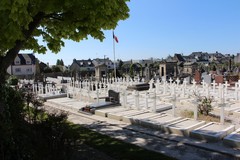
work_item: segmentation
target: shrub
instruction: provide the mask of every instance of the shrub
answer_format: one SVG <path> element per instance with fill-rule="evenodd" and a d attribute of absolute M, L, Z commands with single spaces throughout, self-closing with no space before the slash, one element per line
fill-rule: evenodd
<path fill-rule="evenodd" d="M 211 104 L 213 101 L 213 97 L 209 97 L 197 95 L 196 93 L 193 94 L 196 96 L 198 104 L 198 112 L 201 114 L 205 115 L 209 115 L 209 114 L 213 109 L 212 104 Z"/>
<path fill-rule="evenodd" d="M 17 85 L 18 83 L 18 81 L 17 77 L 13 76 L 10 76 L 8 80 L 8 84 L 11 85 Z"/>

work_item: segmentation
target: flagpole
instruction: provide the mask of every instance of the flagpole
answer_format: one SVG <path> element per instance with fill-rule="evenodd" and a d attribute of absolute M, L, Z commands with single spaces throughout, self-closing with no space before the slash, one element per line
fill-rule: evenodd
<path fill-rule="evenodd" d="M 113 47 L 114 61 L 114 68 L 115 80 L 116 82 L 116 70 L 115 57 L 115 44 L 114 33 L 114 29 L 113 32 Z"/>

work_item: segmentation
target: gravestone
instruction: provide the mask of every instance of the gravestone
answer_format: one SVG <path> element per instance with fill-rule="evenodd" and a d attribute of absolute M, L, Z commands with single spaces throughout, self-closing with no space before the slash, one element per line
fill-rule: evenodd
<path fill-rule="evenodd" d="M 202 78 L 209 73 L 206 72 L 203 72 L 202 74 Z"/>
<path fill-rule="evenodd" d="M 191 79 L 189 75 L 188 77 L 184 78 L 184 81 L 187 83 L 185 84 L 190 84 L 191 83 Z"/>
<path fill-rule="evenodd" d="M 215 82 L 218 84 L 223 84 L 224 80 L 224 79 L 223 75 L 215 75 Z"/>
<path fill-rule="evenodd" d="M 201 80 L 201 72 L 197 70 L 196 69 L 194 78 L 197 84 L 200 84 Z"/>
<path fill-rule="evenodd" d="M 149 90 L 150 86 L 148 83 L 138 83 L 140 84 L 131 85 L 127 87 L 127 90 L 137 90 L 138 91 Z"/>
<path fill-rule="evenodd" d="M 120 99 L 119 92 L 117 92 L 113 90 L 109 90 L 108 93 L 108 98 L 107 96 L 105 100 L 108 101 L 115 103 L 120 103 Z"/>
<path fill-rule="evenodd" d="M 203 79 L 207 84 L 211 84 L 212 80 L 211 75 L 205 75 L 204 74 Z"/>

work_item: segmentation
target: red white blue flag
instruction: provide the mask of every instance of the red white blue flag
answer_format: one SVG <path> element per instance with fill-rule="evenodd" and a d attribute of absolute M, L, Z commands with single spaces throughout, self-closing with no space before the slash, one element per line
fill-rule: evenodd
<path fill-rule="evenodd" d="M 118 40 L 117 35 L 116 37 L 113 31 L 113 38 L 118 44 Z"/>

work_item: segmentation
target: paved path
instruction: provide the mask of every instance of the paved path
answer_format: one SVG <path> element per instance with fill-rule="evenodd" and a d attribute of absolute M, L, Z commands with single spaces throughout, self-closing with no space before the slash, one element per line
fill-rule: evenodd
<path fill-rule="evenodd" d="M 240 159 L 240 150 L 235 150 L 231 148 L 225 147 L 221 142 L 215 143 L 208 143 L 195 140 L 187 137 L 183 137 L 175 135 L 164 134 L 159 131 L 151 129 L 133 125 L 119 121 L 114 120 L 94 115 L 87 115 L 78 113 L 76 108 L 72 107 L 60 107 L 58 105 L 51 104 L 47 102 L 45 104 L 46 109 L 51 112 L 54 108 L 64 110 L 70 112 L 68 117 L 70 121 L 76 124 L 80 124 L 86 127 L 103 134 L 108 135 L 114 138 L 120 139 L 126 142 L 134 144 L 145 148 L 151 150 L 165 154 L 169 156 L 174 157 L 181 160 L 204 160 L 209 159 L 218 160 L 222 159 L 231 160 Z"/>

